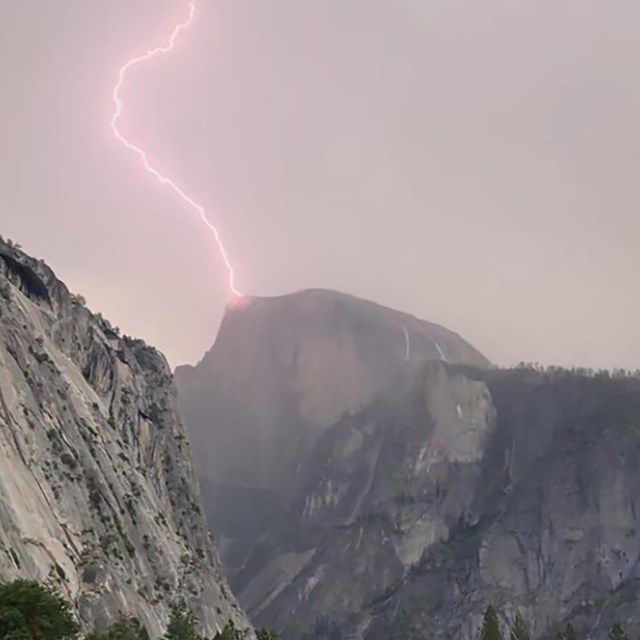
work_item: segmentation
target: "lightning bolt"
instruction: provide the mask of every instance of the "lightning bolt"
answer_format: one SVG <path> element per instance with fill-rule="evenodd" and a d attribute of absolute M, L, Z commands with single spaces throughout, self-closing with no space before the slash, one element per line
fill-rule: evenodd
<path fill-rule="evenodd" d="M 129 60 L 120 68 L 117 82 L 113 89 L 113 95 L 114 111 L 110 123 L 111 128 L 116 139 L 127 149 L 139 157 L 145 169 L 161 183 L 169 187 L 176 194 L 195 212 L 214 237 L 228 274 L 228 286 L 230 290 L 237 298 L 241 298 L 243 294 L 236 288 L 234 269 L 217 228 L 209 219 L 204 208 L 191 197 L 177 184 L 158 170 L 149 162 L 146 152 L 127 139 L 119 129 L 118 124 L 123 112 L 123 104 L 120 94 L 128 72 L 131 68 L 141 63 L 146 62 L 160 55 L 168 53 L 174 49 L 177 40 L 181 33 L 189 28 L 194 21 L 196 9 L 194 0 L 190 0 L 189 5 L 189 11 L 187 19 L 183 22 L 176 25 L 170 36 L 166 45 L 157 47 Z"/>

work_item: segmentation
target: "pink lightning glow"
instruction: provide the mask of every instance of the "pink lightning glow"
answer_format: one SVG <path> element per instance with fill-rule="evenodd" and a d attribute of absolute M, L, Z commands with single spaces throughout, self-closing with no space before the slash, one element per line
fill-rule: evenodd
<path fill-rule="evenodd" d="M 113 133 L 118 141 L 140 158 L 146 170 L 150 173 L 161 183 L 168 186 L 199 215 L 202 221 L 213 235 L 228 273 L 228 285 L 231 292 L 238 298 L 242 297 L 242 293 L 235 287 L 234 276 L 234 270 L 223 242 L 217 229 L 209 220 L 203 207 L 186 194 L 182 188 L 151 165 L 145 152 L 127 139 L 118 128 L 118 122 L 122 116 L 123 106 L 120 94 L 127 73 L 133 66 L 151 59 L 158 55 L 170 52 L 174 47 L 177 39 L 181 32 L 189 28 L 195 18 L 195 0 L 190 0 L 189 5 L 189 14 L 187 19 L 175 27 L 168 40 L 168 44 L 154 48 L 139 56 L 132 58 L 120 68 L 117 82 L 113 90 L 113 100 L 115 107 L 110 123 Z"/>

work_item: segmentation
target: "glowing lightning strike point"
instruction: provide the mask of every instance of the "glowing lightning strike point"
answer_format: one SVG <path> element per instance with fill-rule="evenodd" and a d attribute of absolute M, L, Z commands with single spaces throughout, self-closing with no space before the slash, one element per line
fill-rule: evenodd
<path fill-rule="evenodd" d="M 127 73 L 133 66 L 151 59 L 158 55 L 170 52 L 174 47 L 177 39 L 181 32 L 189 28 L 195 18 L 195 0 L 190 0 L 189 5 L 189 14 L 187 19 L 175 27 L 168 40 L 168 44 L 149 50 L 144 54 L 131 59 L 120 68 L 117 82 L 113 90 L 113 101 L 115 108 L 110 123 L 115 138 L 140 158 L 146 170 L 150 173 L 161 183 L 168 186 L 199 215 L 202 221 L 213 234 L 228 273 L 228 287 L 234 295 L 240 298 L 242 294 L 236 287 L 234 281 L 234 270 L 217 228 L 208 219 L 204 208 L 183 191 L 178 185 L 151 165 L 145 152 L 127 139 L 118 128 L 118 122 L 122 116 L 123 106 L 120 94 Z"/>

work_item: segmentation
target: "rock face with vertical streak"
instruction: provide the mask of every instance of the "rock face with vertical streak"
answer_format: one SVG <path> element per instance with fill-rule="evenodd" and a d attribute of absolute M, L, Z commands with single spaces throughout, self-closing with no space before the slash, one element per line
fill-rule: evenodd
<path fill-rule="evenodd" d="M 500 607 L 509 621 L 520 611 L 530 623 L 533 637 L 549 638 L 570 622 L 580 638 L 604 638 L 615 621 L 624 624 L 632 638 L 640 631 L 640 434 L 640 376 L 560 370 L 538 371 L 526 367 L 507 371 L 483 371 L 453 367 L 450 372 L 486 386 L 494 413 L 493 426 L 475 464 L 475 478 L 467 484 L 467 500 L 457 521 L 436 544 L 426 545 L 418 562 L 382 594 L 341 625 L 359 638 L 374 640 L 389 638 L 475 636 L 483 609 L 491 602 Z M 449 496 L 453 487 L 448 482 L 441 487 L 442 496 Z"/>
<path fill-rule="evenodd" d="M 53 581 L 72 602 L 87 628 L 102 628 L 128 612 L 140 618 L 154 638 L 164 632 L 170 605 L 184 598 L 200 619 L 205 632 L 211 635 L 231 617 L 240 626 L 248 626 L 224 580 L 204 520 L 184 426 L 178 414 L 172 376 L 162 355 L 139 340 L 123 337 L 98 315 L 93 315 L 42 262 L 29 257 L 10 243 L 0 242 L 0 552 L 0 579 L 26 578 Z"/>
<path fill-rule="evenodd" d="M 495 412 L 485 383 L 449 372 L 445 364 L 434 361 L 416 369 L 409 367 L 376 402 L 352 415 L 346 415 L 321 434 L 302 468 L 291 480 L 297 491 L 283 517 L 263 536 L 233 580 L 242 604 L 255 620 L 285 631 L 285 637 L 314 636 L 332 632 L 331 625 L 341 626 L 391 588 L 419 563 L 425 551 L 444 541 L 470 512 L 481 471 L 480 463 L 495 426 Z M 463 416 L 458 415 L 457 406 L 464 406 Z"/>
<path fill-rule="evenodd" d="M 309 569 L 314 547 L 301 542 L 308 530 L 294 532 L 296 525 L 278 531 L 288 540 L 293 534 L 297 541 L 276 551 L 255 544 L 266 530 L 274 528 L 283 516 L 295 523 L 302 517 L 317 524 L 339 504 L 339 513 L 331 516 L 338 523 L 357 521 L 367 507 L 373 482 L 382 465 L 392 465 L 384 444 L 389 436 L 381 425 L 348 425 L 350 418 L 389 395 L 390 390 L 402 390 L 401 380 L 407 381 L 407 371 L 416 372 L 414 364 L 432 360 L 486 367 L 489 362 L 461 337 L 444 328 L 369 302 L 335 292 L 314 290 L 275 298 L 249 298 L 227 311 L 214 347 L 197 367 L 181 367 L 175 374 L 204 493 L 204 500 L 229 577 L 248 608 L 257 619 L 280 625 L 290 602 L 283 590 L 287 580 Z M 482 405 L 483 386 L 460 379 L 453 394 L 467 411 L 467 418 L 458 418 L 458 403 L 440 396 L 449 392 L 441 369 L 431 372 L 434 397 L 430 400 L 439 418 L 432 425 L 440 453 L 425 452 L 410 463 L 425 469 L 437 466 L 440 455 L 449 455 L 464 464 L 484 439 L 490 407 Z M 364 486 L 352 487 L 344 497 L 336 478 L 305 496 L 303 489 L 328 470 L 318 466 L 323 451 L 336 448 L 331 473 L 347 473 L 336 460 L 356 469 Z M 380 580 L 362 589 L 354 584 L 357 575 L 345 566 L 352 579 L 343 585 L 345 592 L 353 587 L 353 602 L 361 602 Z M 397 575 L 402 561 L 383 553 L 378 559 L 387 577 Z M 454 436 L 446 431 L 449 417 L 467 424 L 469 433 Z M 331 581 L 313 573 L 305 589 L 330 588 Z M 416 553 L 412 543 L 398 541 L 398 555 L 411 559 Z M 437 538 L 444 526 L 436 525 L 430 534 Z M 468 422 L 474 411 L 478 414 L 478 425 Z M 423 397 L 420 415 L 426 412 L 427 399 Z M 366 538 L 361 544 L 376 544 Z"/>
<path fill-rule="evenodd" d="M 354 412 L 370 403 L 394 379 L 406 360 L 445 359 L 450 362 L 487 365 L 486 359 L 459 336 L 444 328 L 354 297 L 330 291 L 311 290 L 275 298 L 246 298 L 239 304 L 228 309 L 213 348 L 196 367 L 184 366 L 176 369 L 176 379 L 194 446 L 195 459 L 205 481 L 217 487 L 224 484 L 268 490 L 287 482 L 296 446 L 305 447 L 304 440 L 337 421 L 343 414 Z M 210 446 L 215 433 L 216 446 Z"/>
<path fill-rule="evenodd" d="M 227 313 L 215 346 L 198 366 L 177 372 L 179 395 L 196 448 L 196 464 L 205 487 L 205 507 L 222 544 L 222 557 L 239 600 L 255 623 L 281 630 L 284 640 L 407 640 L 413 638 L 474 638 L 484 608 L 493 602 L 510 621 L 518 610 L 530 624 L 534 638 L 549 638 L 570 621 L 583 638 L 605 637 L 614 620 L 626 624 L 633 638 L 640 630 L 640 377 L 527 368 L 496 370 L 466 342 L 446 330 L 372 304 L 330 292 L 305 292 L 276 299 L 252 299 Z"/>

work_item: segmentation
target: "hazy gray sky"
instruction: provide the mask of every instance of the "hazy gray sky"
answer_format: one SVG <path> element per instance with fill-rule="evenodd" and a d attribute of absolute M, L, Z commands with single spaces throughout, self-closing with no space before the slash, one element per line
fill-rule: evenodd
<path fill-rule="evenodd" d="M 200 0 L 197 21 L 173 55 L 136 70 L 124 90 L 126 113 L 121 126 L 210 210 L 237 265 L 239 285 L 250 294 L 272 295 L 310 287 L 336 288 L 404 310 L 458 331 L 499 364 L 531 359 L 551 363 L 640 368 L 640 2 L 636 0 Z M 69 285 L 128 333 L 138 335 L 165 351 L 173 364 L 197 360 L 212 343 L 227 299 L 223 267 L 211 239 L 194 215 L 149 176 L 110 136 L 110 95 L 120 63 L 162 40 L 174 21 L 185 16 L 186 0 L 0 0 L 0 232 L 49 262 Z"/>

